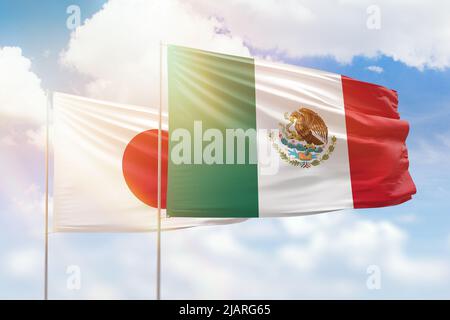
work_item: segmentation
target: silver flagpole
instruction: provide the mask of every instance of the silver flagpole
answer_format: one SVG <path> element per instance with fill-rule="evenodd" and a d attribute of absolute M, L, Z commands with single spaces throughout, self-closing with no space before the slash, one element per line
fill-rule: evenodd
<path fill-rule="evenodd" d="M 45 159 L 45 220 L 45 237 L 44 270 L 44 300 L 48 300 L 48 222 L 49 200 L 49 115 L 52 96 L 51 92 L 47 90 L 46 122 L 46 136 Z"/>
<path fill-rule="evenodd" d="M 159 111 L 159 120 L 158 135 L 158 172 L 157 201 L 158 205 L 157 216 L 157 251 L 156 286 L 156 300 L 161 300 L 161 175 L 162 161 L 161 157 L 162 147 L 162 104 L 163 100 L 162 93 L 162 69 L 163 53 L 162 42 L 160 42 L 160 88 Z"/>

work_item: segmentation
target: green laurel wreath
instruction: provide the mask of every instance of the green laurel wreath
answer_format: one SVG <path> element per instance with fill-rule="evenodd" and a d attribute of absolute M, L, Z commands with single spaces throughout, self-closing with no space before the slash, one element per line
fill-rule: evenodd
<path fill-rule="evenodd" d="M 311 162 L 311 165 L 316 166 L 320 164 L 322 162 L 328 160 L 331 155 L 335 149 L 335 147 L 337 139 L 335 136 L 332 136 L 331 141 L 332 143 L 328 146 L 327 151 L 319 158 L 321 159 L 317 159 Z"/>

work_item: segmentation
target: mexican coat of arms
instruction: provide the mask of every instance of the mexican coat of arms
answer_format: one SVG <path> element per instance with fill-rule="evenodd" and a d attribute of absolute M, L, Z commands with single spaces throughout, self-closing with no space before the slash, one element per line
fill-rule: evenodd
<path fill-rule="evenodd" d="M 284 118 L 287 122 L 279 122 L 279 133 L 272 132 L 268 135 L 275 149 L 279 154 L 281 159 L 294 166 L 299 166 L 303 168 L 308 168 L 316 166 L 329 159 L 335 148 L 337 140 L 335 136 L 329 137 L 328 128 L 322 118 L 315 112 L 307 108 L 302 107 L 291 113 L 285 113 Z"/>

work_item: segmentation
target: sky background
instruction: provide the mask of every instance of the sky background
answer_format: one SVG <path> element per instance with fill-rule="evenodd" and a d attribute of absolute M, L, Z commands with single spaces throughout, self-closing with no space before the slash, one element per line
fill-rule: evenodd
<path fill-rule="evenodd" d="M 418 190 L 412 201 L 390 208 L 346 211 L 306 217 L 254 220 L 235 225 L 210 227 L 163 233 L 163 298 L 292 298 L 348 298 L 367 299 L 394 298 L 450 298 L 450 165 L 450 25 L 448 21 L 449 3 L 444 1 L 317 1 L 235 0 L 216 3 L 204 0 L 180 1 L 117 0 L 53 1 L 0 0 L 0 204 L 0 298 L 40 299 L 43 295 L 44 142 L 45 92 L 51 90 L 132 104 L 157 106 L 159 40 L 210 50 L 262 58 L 339 73 L 361 80 L 380 84 L 398 91 L 400 116 L 410 123 L 411 130 L 407 141 L 410 159 L 410 170 Z M 154 299 L 155 253 L 155 234 L 50 234 L 50 299 L 134 298 L 139 299 Z M 81 269 L 81 289 L 67 289 L 67 268 L 74 265 Z M 70 5 L 78 5 L 81 15 L 81 25 L 74 30 L 66 26 L 70 15 L 66 11 Z M 379 268 L 382 288 L 374 290 L 367 287 L 370 266 Z"/>

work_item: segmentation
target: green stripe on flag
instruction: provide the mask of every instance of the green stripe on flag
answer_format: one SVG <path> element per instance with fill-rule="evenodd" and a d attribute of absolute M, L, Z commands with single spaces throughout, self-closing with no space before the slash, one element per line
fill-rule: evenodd
<path fill-rule="evenodd" d="M 249 164 L 249 151 L 256 155 L 256 144 L 251 144 L 246 138 L 245 164 L 227 164 L 227 152 L 225 146 L 221 160 L 224 164 L 206 164 L 200 153 L 194 150 L 207 149 L 211 142 L 204 142 L 199 132 L 217 128 L 223 136 L 223 147 L 226 139 L 226 129 L 256 129 L 255 79 L 254 72 L 254 63 L 252 59 L 207 52 L 175 46 L 167 46 L 169 131 L 170 136 L 169 151 L 167 210 L 169 216 L 176 217 L 258 217 L 258 190 L 257 163 Z M 183 159 L 191 159 L 191 164 L 173 162 L 172 151 L 185 156 L 184 152 L 178 153 L 181 140 L 173 141 L 175 131 L 185 128 L 191 135 L 190 148 L 191 156 Z M 237 143 L 235 139 L 234 156 L 237 160 Z"/>

